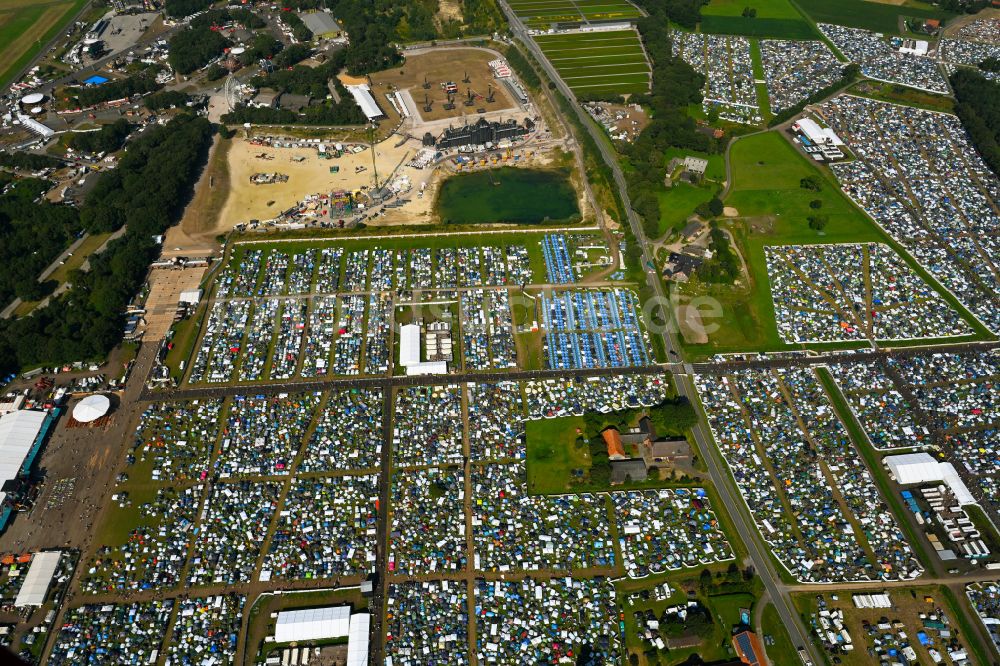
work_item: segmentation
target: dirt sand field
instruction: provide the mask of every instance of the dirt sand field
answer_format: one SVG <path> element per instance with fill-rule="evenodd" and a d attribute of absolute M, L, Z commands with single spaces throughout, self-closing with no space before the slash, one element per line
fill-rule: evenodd
<path fill-rule="evenodd" d="M 219 215 L 227 200 L 230 183 L 228 161 L 228 154 L 233 142 L 222 140 L 217 136 L 208 157 L 207 164 L 196 186 L 194 196 L 188 205 L 180 222 L 167 230 L 162 255 L 167 258 L 178 256 L 207 256 L 218 252 L 218 245 L 215 240 L 215 235 L 228 232 L 229 228 L 220 228 L 219 223 Z"/>
<path fill-rule="evenodd" d="M 676 307 L 676 318 L 682 335 L 685 341 L 689 344 L 705 344 L 709 341 L 709 337 L 706 332 L 698 309 L 689 305 L 678 304 Z"/>
<path fill-rule="evenodd" d="M 373 184 L 372 156 L 370 150 L 329 160 L 319 158 L 314 148 L 273 148 L 251 144 L 240 137 L 234 140 L 229 152 L 230 192 L 216 228 L 218 234 L 231 229 L 234 225 L 251 219 L 268 220 L 304 199 L 307 195 L 339 189 L 354 190 Z M 416 149 L 411 143 L 397 148 L 392 140 L 375 145 L 376 164 L 381 182 L 401 163 L 414 156 Z M 252 184 L 249 179 L 254 173 L 286 173 L 288 182 L 263 185 Z M 339 166 L 339 173 L 330 173 L 331 166 Z M 259 155 L 272 155 L 274 159 L 263 159 Z M 356 167 L 364 167 L 363 171 L 356 173 Z M 305 158 L 297 163 L 292 158 Z"/>
<path fill-rule="evenodd" d="M 153 270 L 150 275 L 150 292 L 146 304 L 146 326 L 144 337 L 146 341 L 161 341 L 172 325 L 181 292 L 197 288 L 206 270 L 203 266 L 198 268 L 172 269 L 161 269 Z"/>
<path fill-rule="evenodd" d="M 517 105 L 501 82 L 495 80 L 488 65 L 489 61 L 500 57 L 494 51 L 470 47 L 446 47 L 407 54 L 405 63 L 399 67 L 372 75 L 373 91 L 380 104 L 388 104 L 385 97 L 386 93 L 396 89 L 409 91 L 421 120 L 427 121 L 474 116 L 480 107 L 490 112 L 506 109 L 516 109 Z M 442 85 L 448 82 L 454 82 L 459 88 L 454 110 L 446 110 L 442 107 L 448 99 Z M 478 97 L 473 105 L 469 107 L 462 105 L 468 90 Z M 491 85 L 495 93 L 494 103 L 488 103 L 485 99 Z M 424 112 L 425 93 L 432 104 L 432 111 Z M 431 89 L 425 90 L 423 85 L 425 75 Z M 467 72 L 470 83 L 466 84 L 462 81 Z"/>

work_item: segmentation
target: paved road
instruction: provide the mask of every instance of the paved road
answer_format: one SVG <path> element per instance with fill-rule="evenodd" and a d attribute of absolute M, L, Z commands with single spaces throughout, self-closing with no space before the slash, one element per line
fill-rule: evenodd
<path fill-rule="evenodd" d="M 751 560 L 796 647 L 804 647 L 815 663 L 822 663 L 821 656 L 815 648 L 801 619 L 791 606 L 788 595 L 774 567 L 769 554 L 743 501 L 731 478 L 720 462 L 718 453 L 702 422 L 692 432 L 700 454 L 707 464 L 711 478 L 733 518 L 739 536 L 747 546 Z M 605 138 L 576 101 L 572 92 L 529 35 L 524 25 L 504 0 L 499 3 L 507 17 L 514 36 L 523 43 L 545 70 L 549 78 L 568 101 L 583 125 L 589 131 L 611 171 L 618 189 L 633 233 L 642 250 L 643 265 L 656 265 L 638 217 L 631 207 L 627 185 L 616 156 L 608 146 Z M 656 272 L 651 270 L 647 274 L 647 280 L 655 295 L 657 314 L 662 322 L 672 322 L 672 316 L 663 305 L 669 302 Z M 690 376 L 676 375 L 677 391 L 695 404 L 699 401 Z M 671 325 L 661 335 L 668 353 L 672 357 L 679 354 L 676 332 Z"/>

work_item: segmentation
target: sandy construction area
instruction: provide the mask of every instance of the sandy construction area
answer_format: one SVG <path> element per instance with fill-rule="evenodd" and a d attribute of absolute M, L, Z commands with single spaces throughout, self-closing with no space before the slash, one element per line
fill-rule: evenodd
<path fill-rule="evenodd" d="M 337 159 L 320 159 L 315 148 L 274 148 L 252 144 L 242 138 L 234 139 L 228 157 L 230 184 L 230 192 L 216 228 L 220 234 L 236 225 L 254 219 L 262 220 L 271 219 L 304 199 L 307 195 L 341 189 L 354 190 L 373 185 L 372 155 L 370 149 L 356 154 L 347 154 Z M 381 183 L 401 164 L 411 159 L 419 151 L 419 144 L 413 140 L 397 148 L 398 138 L 394 137 L 375 146 L 375 161 Z M 251 184 L 250 179 L 254 173 L 280 173 L 288 176 L 287 182 L 262 185 Z M 416 190 L 430 172 L 405 168 Z M 330 173 L 331 166 L 339 166 L 339 173 Z M 414 173 L 425 174 L 424 178 L 414 178 Z M 268 155 L 274 159 L 263 159 L 259 155 Z M 356 173 L 356 167 L 364 167 L 363 171 Z M 292 159 L 305 158 L 297 162 Z"/>

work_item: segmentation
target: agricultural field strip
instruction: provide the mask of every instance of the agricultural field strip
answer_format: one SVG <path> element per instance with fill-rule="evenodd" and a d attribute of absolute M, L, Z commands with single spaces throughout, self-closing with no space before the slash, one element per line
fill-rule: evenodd
<path fill-rule="evenodd" d="M 649 69 L 644 52 L 636 34 L 631 31 L 606 33 L 575 33 L 570 35 L 536 36 L 536 41 L 570 87 L 579 90 L 600 88 L 619 93 L 642 92 L 648 88 Z"/>

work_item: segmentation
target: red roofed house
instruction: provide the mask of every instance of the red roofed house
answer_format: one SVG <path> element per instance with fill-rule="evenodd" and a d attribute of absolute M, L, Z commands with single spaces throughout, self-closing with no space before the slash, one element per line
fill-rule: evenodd
<path fill-rule="evenodd" d="M 602 436 L 607 446 L 609 460 L 619 460 L 627 458 L 619 431 L 616 428 L 610 427 L 602 431 Z"/>

